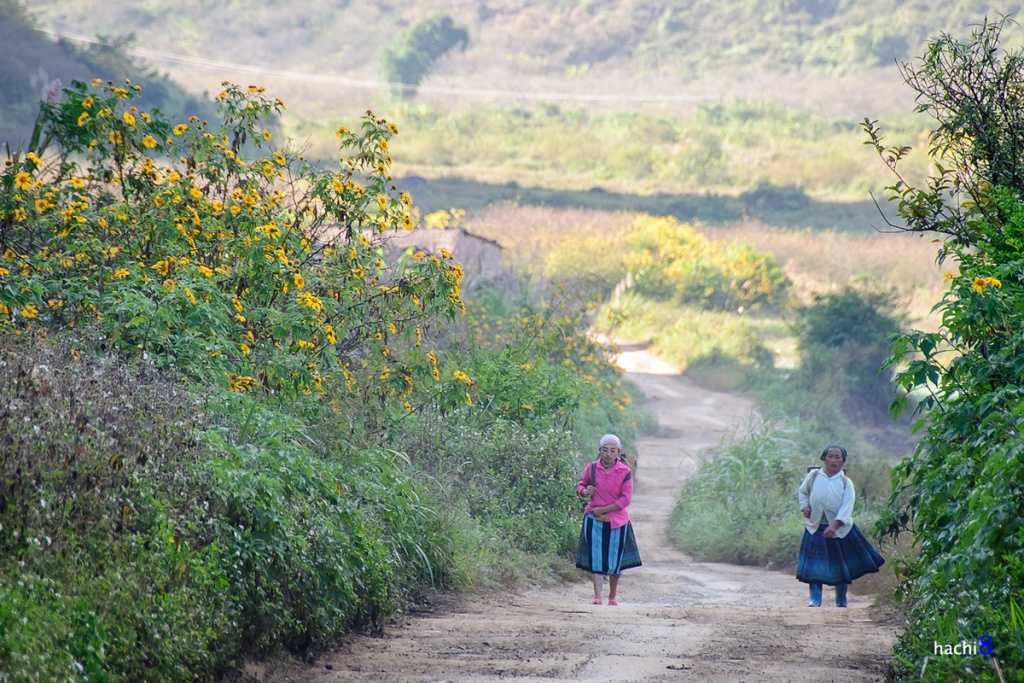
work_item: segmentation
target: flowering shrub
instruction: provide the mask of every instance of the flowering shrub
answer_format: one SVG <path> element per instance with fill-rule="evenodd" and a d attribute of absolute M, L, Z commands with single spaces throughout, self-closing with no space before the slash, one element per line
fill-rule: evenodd
<path fill-rule="evenodd" d="M 410 343 L 407 358 L 397 358 L 391 345 L 400 337 L 420 339 L 420 326 L 460 311 L 461 268 L 449 258 L 416 254 L 396 269 L 382 258 L 382 241 L 387 230 L 412 229 L 411 197 L 391 184 L 389 142 L 398 128 L 368 111 L 357 132 L 340 127 L 341 159 L 337 170 L 321 170 L 287 149 L 276 148 L 265 124 L 285 106 L 264 96 L 262 88 L 228 85 L 216 98 L 223 121 L 216 125 L 195 118 L 176 124 L 133 106 L 138 87 L 93 81 L 91 86 L 75 81 L 59 102 L 43 105 L 31 148 L 8 159 L 0 179 L 0 333 L 17 333 L 26 328 L 99 327 L 107 348 L 151 358 L 160 366 L 172 366 L 191 379 L 218 382 L 236 391 L 309 392 L 335 375 L 350 388 L 403 395 L 412 387 L 412 366 L 423 360 L 419 345 Z"/>
<path fill-rule="evenodd" d="M 986 202 L 992 217 L 975 220 L 972 248 L 950 243 L 947 250 L 959 260 L 959 272 L 948 271 L 949 288 L 941 303 L 943 327 L 937 332 L 914 331 L 896 336 L 888 364 L 897 366 L 896 382 L 904 391 L 890 408 L 897 415 L 908 407 L 910 391 L 919 398 L 918 411 L 928 416 L 916 424 L 928 427 L 915 454 L 903 460 L 893 471 L 894 490 L 889 511 L 880 528 L 894 535 L 912 529 L 920 548 L 920 556 L 897 567 L 905 581 L 901 591 L 909 600 L 911 621 L 923 628 L 908 630 L 896 645 L 897 654 L 915 665 L 902 672 L 908 679 L 929 656 L 932 641 L 953 642 L 959 638 L 977 638 L 976 632 L 990 635 L 1007 680 L 1018 680 L 1024 672 L 1024 626 L 1021 597 L 1024 586 L 1024 501 L 1024 462 L 1022 380 L 1024 293 L 1020 275 L 1024 270 L 1024 204 L 1006 188 L 993 188 Z M 982 657 L 933 663 L 933 680 L 969 676 L 976 680 L 995 680 Z"/>
<path fill-rule="evenodd" d="M 632 405 L 633 397 L 621 380 L 622 370 L 615 365 L 611 350 L 587 335 L 588 321 L 585 305 L 573 300 L 563 286 L 551 303 L 538 306 L 524 306 L 518 310 L 507 311 L 501 303 L 489 299 L 471 303 L 467 317 L 471 336 L 462 350 L 465 368 L 472 374 L 481 402 L 479 412 L 491 419 L 509 420 L 538 429 L 571 428 L 578 446 L 588 453 L 600 434 L 615 430 L 627 438 L 638 428 L 639 413 Z"/>
<path fill-rule="evenodd" d="M 770 255 L 758 252 L 748 245 L 740 243 L 716 244 L 688 224 L 680 223 L 671 217 L 640 216 L 626 230 L 629 249 L 625 257 L 627 267 L 634 273 L 639 292 L 662 297 L 675 297 L 686 302 L 698 302 L 717 310 L 729 310 L 739 307 L 772 305 L 778 303 L 788 287 L 788 280 Z"/>
<path fill-rule="evenodd" d="M 385 233 L 414 227 L 411 198 L 391 184 L 389 144 L 396 126 L 368 112 L 356 132 L 340 128 L 341 162 L 338 170 L 320 170 L 286 149 L 275 149 L 267 126 L 284 104 L 265 98 L 261 88 L 227 85 L 217 98 L 222 120 L 217 126 L 195 118 L 174 124 L 135 106 L 135 86 L 73 83 L 61 99 L 43 105 L 30 148 L 11 155 L 0 173 L 0 382 L 0 441 L 0 526 L 6 558 L 0 566 L 0 668 L 19 680 L 175 680 L 210 677 L 248 649 L 307 648 L 353 628 L 374 626 L 408 591 L 449 581 L 443 559 L 456 532 L 443 526 L 393 452 L 358 448 L 379 435 L 373 428 L 342 429 L 340 417 L 376 427 L 380 411 L 407 416 L 414 406 L 443 407 L 471 401 L 472 380 L 452 367 L 442 376 L 437 355 L 423 344 L 427 328 L 464 310 L 460 295 L 461 268 L 448 253 L 410 253 L 393 263 L 385 261 Z M 202 391 L 184 391 L 182 378 Z"/>

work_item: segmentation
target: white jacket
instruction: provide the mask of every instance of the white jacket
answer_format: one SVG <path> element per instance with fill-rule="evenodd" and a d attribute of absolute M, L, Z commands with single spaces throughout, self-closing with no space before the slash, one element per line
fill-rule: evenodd
<path fill-rule="evenodd" d="M 852 511 L 855 499 L 855 492 L 853 484 L 841 471 L 831 477 L 826 476 L 823 468 L 819 470 L 810 470 L 798 488 L 798 499 L 801 510 L 809 505 L 811 509 L 810 516 L 805 519 L 805 526 L 809 533 L 815 534 L 824 515 L 827 525 L 837 519 L 843 523 L 836 531 L 836 537 L 843 539 L 853 527 Z M 810 484 L 814 478 L 813 490 Z"/>

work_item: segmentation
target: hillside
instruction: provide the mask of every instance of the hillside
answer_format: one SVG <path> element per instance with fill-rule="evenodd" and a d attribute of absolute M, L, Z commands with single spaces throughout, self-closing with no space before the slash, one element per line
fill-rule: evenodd
<path fill-rule="evenodd" d="M 881 118 L 892 141 L 926 150 L 928 121 L 912 118 L 913 98 L 893 62 L 923 54 L 925 40 L 941 31 L 965 36 L 982 17 L 1018 11 L 1021 4 L 869 2 L 784 0 L 765 11 L 760 3 L 736 0 L 655 5 L 652 0 L 540 3 L 527 0 L 496 0 L 447 6 L 434 0 L 370 3 L 365 0 L 312 0 L 296 7 L 276 0 L 233 1 L 189 0 L 173 6 L 153 1 L 36 0 L 23 6 L 40 28 L 52 29 L 80 43 L 100 35 L 104 43 L 76 48 L 25 28 L 22 33 L 35 42 L 17 54 L 59 49 L 89 56 L 124 45 L 139 70 L 168 75 L 160 86 L 180 83 L 197 101 L 221 89 L 221 81 L 263 85 L 289 105 L 281 132 L 312 158 L 331 159 L 336 149 L 335 130 L 365 110 L 384 111 L 403 131 L 395 150 L 396 175 L 414 177 L 416 202 L 426 212 L 448 207 L 479 208 L 499 201 L 644 210 L 718 223 L 748 214 L 781 226 L 870 230 L 879 216 L 868 194 L 891 181 L 885 167 L 865 145 L 859 121 Z M 470 31 L 469 47 L 442 58 L 409 104 L 395 108 L 377 78 L 377 53 L 396 32 L 443 8 Z M 929 160 L 922 154 L 906 170 L 911 180 L 927 176 Z M 1016 46 L 1024 33 L 1013 23 L 1004 32 L 1004 46 Z M 23 68 L 25 82 L 51 70 Z M 746 195 L 768 187 L 768 201 Z M 181 106 L 159 107 L 177 117 Z M 0 0 L 0 6 L 23 7 L 14 0 Z"/>
<path fill-rule="evenodd" d="M 134 83 L 143 85 L 145 94 L 139 103 L 148 108 L 157 108 L 178 116 L 190 114 L 208 115 L 212 108 L 208 103 L 188 93 L 174 81 L 127 56 L 120 41 L 115 39 L 80 48 L 67 41 L 54 41 L 36 29 L 37 23 L 21 4 L 14 0 L 0 0 L 0 61 L 5 67 L 0 71 L 0 141 L 23 145 L 28 140 L 40 101 L 51 81 L 58 80 L 66 87 L 74 80 L 89 81 L 96 77 L 121 80 L 127 77 Z"/>
<path fill-rule="evenodd" d="M 557 2 L 502 0 L 451 3 L 438 0 L 312 0 L 297 5 L 276 0 L 231 1 L 193 0 L 170 4 L 149 0 L 77 0 L 35 0 L 28 5 L 43 25 L 65 32 L 88 35 L 137 36 L 137 44 L 148 49 L 275 69 L 375 80 L 377 51 L 397 31 L 441 10 L 469 29 L 470 47 L 441 61 L 428 84 L 454 86 L 459 92 L 422 93 L 431 102 L 527 98 L 544 91 L 656 97 L 668 94 L 767 97 L 796 105 L 861 112 L 869 102 L 875 111 L 906 110 L 908 102 L 892 64 L 921 54 L 928 38 L 941 31 L 964 36 L 982 17 L 1018 13 L 1022 3 L 879 0 L 781 0 L 768 5 L 751 0 L 695 0 L 667 3 L 650 0 L 564 0 Z M 371 88 L 321 84 L 282 94 L 290 104 L 314 103 L 312 114 L 366 106 L 382 96 Z M 197 92 L 214 89 L 223 77 L 252 78 L 218 68 L 167 64 L 163 66 Z M 1020 38 L 1018 31 L 1006 36 L 1008 45 Z M 259 80 L 268 86 L 273 78 L 265 73 Z"/>

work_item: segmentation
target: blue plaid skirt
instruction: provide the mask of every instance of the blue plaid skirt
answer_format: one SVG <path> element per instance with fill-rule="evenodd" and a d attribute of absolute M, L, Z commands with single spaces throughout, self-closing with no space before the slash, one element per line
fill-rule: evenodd
<path fill-rule="evenodd" d="M 877 572 L 885 561 L 855 524 L 844 538 L 825 538 L 823 534 L 828 525 L 822 524 L 812 536 L 805 528 L 798 559 L 796 577 L 800 582 L 824 584 L 832 586 L 850 582 L 869 573 Z"/>
<path fill-rule="evenodd" d="M 587 514 L 583 520 L 576 557 L 576 567 L 590 572 L 618 576 L 622 570 L 642 566 L 640 555 L 631 523 L 613 530 L 610 523 L 598 521 L 592 514 Z"/>

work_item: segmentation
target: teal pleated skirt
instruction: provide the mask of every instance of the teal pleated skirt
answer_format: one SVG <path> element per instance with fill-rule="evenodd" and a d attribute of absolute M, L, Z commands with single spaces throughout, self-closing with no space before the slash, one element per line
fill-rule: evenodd
<path fill-rule="evenodd" d="M 877 572 L 885 561 L 858 528 L 855 524 L 844 538 L 826 538 L 823 534 L 828 525 L 822 524 L 813 535 L 805 529 L 798 558 L 796 577 L 800 582 L 833 585 L 848 583 L 869 573 Z"/>
<path fill-rule="evenodd" d="M 576 567 L 592 573 L 597 573 L 618 576 L 623 570 L 643 566 L 631 523 L 613 530 L 610 523 L 597 520 L 592 514 L 587 514 L 583 520 L 576 557 Z"/>

